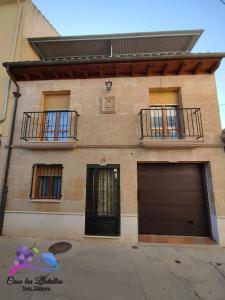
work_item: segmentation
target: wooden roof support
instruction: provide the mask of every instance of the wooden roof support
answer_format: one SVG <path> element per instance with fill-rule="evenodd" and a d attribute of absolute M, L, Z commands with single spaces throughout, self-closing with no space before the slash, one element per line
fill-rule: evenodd
<path fill-rule="evenodd" d="M 39 80 L 44 80 L 45 78 L 45 77 L 41 69 L 39 68 L 38 67 L 36 74 L 34 75 L 36 75 L 41 79 Z"/>
<path fill-rule="evenodd" d="M 85 69 L 83 69 L 82 72 L 84 78 L 88 78 L 88 71 Z"/>
<path fill-rule="evenodd" d="M 219 66 L 220 65 L 220 61 L 217 61 L 210 70 L 210 74 L 213 74 Z"/>
<path fill-rule="evenodd" d="M 40 73 L 35 73 L 31 74 L 31 77 L 36 79 L 38 77 L 41 81 L 43 78 L 43 77 L 41 73 L 39 72 Z"/>
<path fill-rule="evenodd" d="M 74 76 L 72 71 L 67 71 L 68 76 L 69 76 L 72 80 Z"/>
<path fill-rule="evenodd" d="M 146 76 L 150 76 L 152 68 L 152 64 L 148 64 L 146 71 Z"/>
<path fill-rule="evenodd" d="M 193 74 L 196 74 L 201 66 L 202 66 L 202 62 L 201 61 L 197 62 L 197 63 L 192 71 Z"/>
<path fill-rule="evenodd" d="M 135 76 L 135 65 L 132 64 L 130 70 L 130 75 L 131 77 Z"/>
<path fill-rule="evenodd" d="M 52 73 L 55 79 L 59 79 L 58 73 L 55 71 L 52 72 Z"/>
<path fill-rule="evenodd" d="M 31 78 L 29 74 L 27 73 L 22 73 L 21 75 L 24 79 L 28 81 L 32 79 Z"/>
<path fill-rule="evenodd" d="M 119 65 L 115 65 L 114 70 L 115 77 L 118 77 L 119 75 Z"/>
<path fill-rule="evenodd" d="M 177 73 L 179 75 L 181 75 L 183 71 L 187 65 L 187 64 L 188 63 L 185 62 L 181 63 L 180 67 Z"/>
<path fill-rule="evenodd" d="M 165 63 L 162 70 L 161 75 L 165 75 L 167 71 L 169 64 L 167 63 Z"/>
<path fill-rule="evenodd" d="M 162 76 L 174 74 L 180 75 L 181 74 L 209 74 L 214 72 L 218 67 L 221 59 L 217 58 L 209 59 L 201 58 L 193 59 L 181 59 L 177 60 L 173 59 L 164 61 L 157 60 L 147 61 L 144 60 L 135 62 L 119 62 L 113 63 L 111 62 L 103 64 L 92 63 L 82 64 L 68 64 L 50 65 L 48 64 L 39 66 L 39 65 L 12 66 L 11 71 L 16 79 L 17 80 L 29 81 L 34 80 L 52 80 L 78 78 L 95 78 L 114 77 L 125 76 L 129 77 L 140 76 Z"/>

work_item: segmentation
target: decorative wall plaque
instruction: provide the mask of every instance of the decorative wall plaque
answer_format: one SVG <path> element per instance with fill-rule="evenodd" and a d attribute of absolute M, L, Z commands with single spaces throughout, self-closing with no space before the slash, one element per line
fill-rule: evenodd
<path fill-rule="evenodd" d="M 103 96 L 102 99 L 102 113 L 114 113 L 116 112 L 115 107 L 115 96 Z"/>

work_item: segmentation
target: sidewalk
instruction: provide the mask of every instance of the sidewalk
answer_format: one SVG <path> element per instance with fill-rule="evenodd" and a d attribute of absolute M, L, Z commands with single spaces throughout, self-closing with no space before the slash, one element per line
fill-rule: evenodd
<path fill-rule="evenodd" d="M 225 300 L 225 249 L 215 246 L 178 246 L 154 244 L 142 244 L 135 250 L 131 245 L 127 245 L 116 242 L 88 239 L 84 241 L 69 241 L 72 245 L 72 250 L 55 256 L 60 262 L 60 270 L 49 273 L 26 269 L 19 270 L 14 277 L 17 283 L 7 284 L 8 273 L 14 261 L 16 249 L 22 245 L 31 247 L 36 240 L 36 246 L 42 252 L 47 252 L 49 246 L 57 241 L 27 238 L 18 238 L 0 237 L 0 300 L 13 299 L 22 300 L 26 299 L 39 300 L 51 299 L 58 300 L 81 300 L 113 299 L 125 300 L 160 299 L 183 300 L 202 299 Z M 41 285 L 34 285 L 37 276 L 46 276 L 48 282 Z M 42 290 L 25 291 L 26 287 L 42 287 Z M 24 284 L 26 279 L 34 282 Z"/>

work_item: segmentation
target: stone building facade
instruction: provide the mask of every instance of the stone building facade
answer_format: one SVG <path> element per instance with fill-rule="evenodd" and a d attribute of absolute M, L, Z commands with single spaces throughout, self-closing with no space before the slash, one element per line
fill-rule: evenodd
<path fill-rule="evenodd" d="M 220 138 L 221 128 L 214 73 L 224 54 L 173 54 L 150 55 L 146 58 L 139 54 L 126 57 L 92 57 L 87 61 L 83 58 L 70 58 L 68 64 L 61 59 L 26 63 L 7 63 L 11 72 L 19 85 L 21 96 L 18 103 L 8 182 L 8 192 L 4 223 L 3 234 L 8 235 L 79 239 L 89 236 L 104 236 L 135 244 L 143 235 L 163 235 L 210 236 L 219 243 L 225 246 L 225 186 L 224 182 L 225 166 L 224 146 Z M 75 38 L 73 47 L 79 48 Z M 165 40 L 170 34 L 164 33 Z M 65 51 L 69 51 L 65 41 Z"/>

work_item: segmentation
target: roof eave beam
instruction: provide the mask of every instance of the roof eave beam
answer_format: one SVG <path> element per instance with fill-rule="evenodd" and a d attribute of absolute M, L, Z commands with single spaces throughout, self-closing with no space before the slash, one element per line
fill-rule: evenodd
<path fill-rule="evenodd" d="M 213 74 L 218 68 L 220 66 L 221 60 L 220 60 L 216 62 L 210 70 L 210 74 Z"/>
<path fill-rule="evenodd" d="M 181 75 L 187 65 L 187 63 L 186 62 L 182 62 L 179 69 L 177 73 L 179 75 Z"/>
<path fill-rule="evenodd" d="M 200 61 L 198 62 L 197 63 L 193 70 L 192 69 L 192 74 L 197 74 L 197 73 L 202 65 L 202 62 Z"/>

